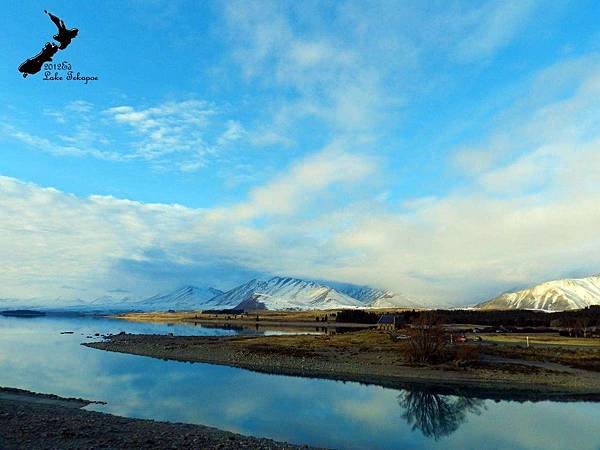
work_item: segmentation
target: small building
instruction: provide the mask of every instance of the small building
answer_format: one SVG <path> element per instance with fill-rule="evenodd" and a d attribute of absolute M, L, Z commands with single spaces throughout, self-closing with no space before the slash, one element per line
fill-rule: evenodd
<path fill-rule="evenodd" d="M 377 329 L 381 330 L 392 331 L 398 329 L 407 322 L 406 321 L 403 316 L 392 314 L 383 314 L 379 319 L 377 323 Z"/>

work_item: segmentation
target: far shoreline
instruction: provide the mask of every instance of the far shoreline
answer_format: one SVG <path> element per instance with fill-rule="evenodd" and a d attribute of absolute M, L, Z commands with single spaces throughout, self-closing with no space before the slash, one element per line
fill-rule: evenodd
<path fill-rule="evenodd" d="M 312 328 L 337 328 L 362 329 L 375 328 L 377 324 L 371 323 L 337 322 L 333 319 L 326 319 L 338 310 L 316 310 L 285 312 L 265 310 L 242 314 L 213 313 L 209 311 L 197 312 L 184 311 L 162 312 L 131 312 L 111 315 L 108 317 L 133 322 L 139 322 L 177 324 L 227 326 L 262 327 L 274 327 L 278 328 L 287 327 Z M 373 310 L 377 313 L 384 313 L 389 310 Z M 316 317 L 325 320 L 315 320 Z"/>

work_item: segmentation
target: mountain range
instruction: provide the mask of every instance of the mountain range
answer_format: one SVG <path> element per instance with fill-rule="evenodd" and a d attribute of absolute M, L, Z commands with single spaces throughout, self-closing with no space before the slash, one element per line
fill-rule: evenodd
<path fill-rule="evenodd" d="M 594 305 L 600 305 L 600 275 L 582 278 L 561 279 L 547 282 L 525 289 L 513 292 L 504 293 L 490 300 L 479 304 L 474 308 L 481 309 L 524 309 L 548 311 L 559 311 L 579 309 Z"/>
<path fill-rule="evenodd" d="M 365 307 L 364 303 L 359 299 L 351 297 L 332 288 L 316 282 L 287 277 L 274 277 L 266 281 L 258 280 L 253 280 L 218 296 L 209 301 L 207 306 L 212 309 L 238 308 L 249 309 L 290 310 L 327 309 L 344 308 L 354 308 Z"/>
<path fill-rule="evenodd" d="M 145 299 L 119 298 L 108 296 L 98 298 L 87 302 L 79 300 L 64 302 L 52 302 L 54 306 L 48 307 L 47 302 L 35 301 L 0 300 L 0 309 L 27 308 L 49 310 L 95 312 L 182 310 L 247 309 L 258 310 L 262 309 L 275 310 L 303 310 L 353 308 L 414 308 L 420 306 L 401 295 L 390 291 L 364 286 L 359 286 L 348 284 L 340 285 L 335 288 L 322 282 L 277 276 L 266 280 L 254 279 L 225 292 L 212 287 L 185 286 L 171 292 L 156 295 Z"/>
<path fill-rule="evenodd" d="M 95 313 L 138 311 L 239 309 L 298 310 L 360 308 L 417 308 L 424 307 L 422 303 L 416 303 L 402 294 L 387 290 L 367 286 L 276 276 L 266 280 L 254 279 L 225 292 L 212 287 L 184 286 L 173 291 L 144 298 L 119 297 L 106 296 L 87 301 L 79 299 L 65 300 L 59 299 L 49 302 L 45 299 L 20 300 L 12 299 L 0 299 L 0 309 L 35 309 L 47 311 L 65 311 Z M 505 293 L 474 306 L 475 309 L 526 309 L 552 312 L 579 309 L 594 305 L 600 305 L 600 274 L 584 278 L 561 279 L 547 282 L 525 289 Z"/>

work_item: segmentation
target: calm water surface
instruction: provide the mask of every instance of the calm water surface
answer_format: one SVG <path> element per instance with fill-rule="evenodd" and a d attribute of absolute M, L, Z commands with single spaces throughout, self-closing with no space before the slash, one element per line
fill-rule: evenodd
<path fill-rule="evenodd" d="M 124 332 L 136 333 L 171 333 L 183 335 L 232 335 L 238 331 L 180 325 L 175 326 L 132 323 L 108 319 L 48 317 L 29 319 L 0 317 L 0 385 L 48 393 L 106 401 L 108 405 L 91 405 L 86 408 L 131 417 L 204 424 L 249 435 L 262 436 L 296 443 L 337 448 L 400 449 L 600 449 L 600 404 L 585 402 L 534 402 L 494 401 L 452 396 L 433 395 L 415 391 L 396 390 L 353 383 L 262 374 L 240 369 L 205 364 L 165 361 L 144 357 L 105 352 L 81 346 L 88 335 Z M 74 331 L 62 336 L 60 331 Z"/>

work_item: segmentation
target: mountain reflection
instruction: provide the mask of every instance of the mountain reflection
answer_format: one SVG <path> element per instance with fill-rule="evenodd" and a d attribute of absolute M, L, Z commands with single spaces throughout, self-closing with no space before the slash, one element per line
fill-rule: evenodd
<path fill-rule="evenodd" d="M 469 413 L 479 415 L 484 407 L 484 400 L 460 396 L 442 395 L 423 390 L 411 390 L 402 392 L 398 397 L 398 402 L 404 410 L 402 416 L 412 428 L 412 430 L 419 429 L 427 437 L 436 440 L 449 435 L 456 431 L 466 419 Z"/>

